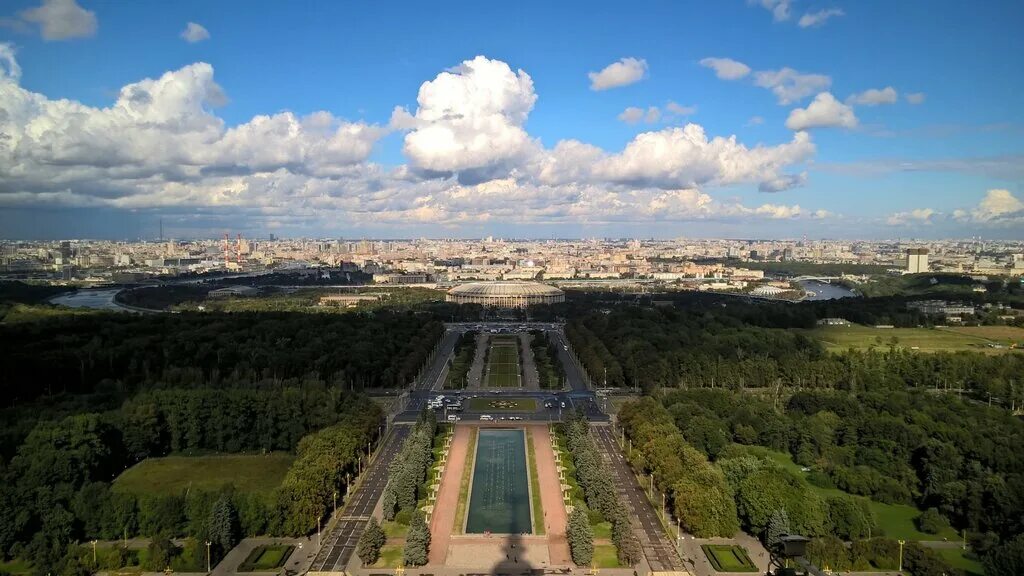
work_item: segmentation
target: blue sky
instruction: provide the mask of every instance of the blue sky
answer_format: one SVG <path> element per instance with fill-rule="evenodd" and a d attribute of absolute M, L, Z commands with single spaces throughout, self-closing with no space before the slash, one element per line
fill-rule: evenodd
<path fill-rule="evenodd" d="M 1024 5 L 1019 2 L 836 2 L 781 0 L 694 2 L 571 3 L 127 2 L 9 1 L 0 8 L 0 41 L 18 68 L 0 87 L 1 126 L 15 144 L 0 149 L 0 237 L 146 236 L 161 217 L 171 235 L 211 237 L 228 230 L 296 236 L 583 236 L 938 237 L 951 236 L 1024 237 L 1024 39 Z M 167 75 L 163 101 L 147 83 L 147 109 L 118 112 L 121 88 Z M 786 100 L 758 78 L 788 68 L 814 86 Z M 629 57 L 640 75 L 596 91 L 588 76 Z M 720 79 L 706 58 L 728 58 L 750 69 L 741 78 Z M 287 115 L 273 131 L 246 130 L 259 115 Z M 455 70 L 424 103 L 416 95 L 447 70 Z M 209 36 L 190 43 L 181 36 L 190 21 L 203 27 Z M 626 110 L 654 108 L 661 117 L 649 123 Z M 586 148 L 586 154 L 569 156 L 559 143 L 569 141 Z M 196 62 L 213 67 L 208 77 L 192 81 Z M 816 25 L 802 26 L 802 18 L 832 13 Z M 856 94 L 888 88 L 873 99 L 851 100 Z M 326 111 L 313 128 L 303 117 Z M 673 115 L 669 102 L 693 111 Z M 734 137 L 739 149 L 714 139 Z"/>

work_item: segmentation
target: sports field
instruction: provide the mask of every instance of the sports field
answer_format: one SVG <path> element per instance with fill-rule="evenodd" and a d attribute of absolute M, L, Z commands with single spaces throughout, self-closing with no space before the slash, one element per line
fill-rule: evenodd
<path fill-rule="evenodd" d="M 499 335 L 490 337 L 486 378 L 486 386 L 490 388 L 507 387 L 522 387 L 522 380 L 520 370 L 518 336 Z"/>
<path fill-rule="evenodd" d="M 189 489 L 214 491 L 227 484 L 232 484 L 241 492 L 269 494 L 280 485 L 295 457 L 285 453 L 273 453 L 266 455 L 246 455 L 172 456 L 160 458 L 149 458 L 123 472 L 113 483 L 113 490 L 140 495 L 160 495 L 179 494 Z"/>
<path fill-rule="evenodd" d="M 1006 340 L 1001 340 L 982 335 L 990 332 L 976 332 L 969 328 L 879 328 L 856 325 L 849 326 L 830 326 L 804 331 L 807 335 L 820 340 L 828 350 L 845 350 L 851 348 L 862 350 L 870 348 L 886 349 L 894 345 L 898 348 L 916 350 L 923 352 L 958 351 L 974 351 L 992 354 L 1016 352 L 1007 348 L 994 348 L 989 344 L 1005 344 Z M 1005 327 L 993 327 L 1005 330 Z"/>
<path fill-rule="evenodd" d="M 476 454 L 465 532 L 469 534 L 491 533 L 498 534 L 532 534 L 531 507 L 526 456 L 525 433 L 524 429 L 480 429 L 478 435 Z"/>

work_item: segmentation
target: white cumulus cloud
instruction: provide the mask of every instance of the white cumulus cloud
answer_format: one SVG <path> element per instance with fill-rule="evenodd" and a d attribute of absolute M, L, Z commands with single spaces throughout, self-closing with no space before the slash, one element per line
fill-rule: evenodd
<path fill-rule="evenodd" d="M 708 57 L 700 60 L 699 64 L 704 67 L 713 69 L 718 78 L 726 80 L 736 80 L 747 76 L 751 71 L 750 67 L 743 63 L 729 58 Z"/>
<path fill-rule="evenodd" d="M 750 5 L 758 5 L 771 12 L 775 21 L 787 21 L 790 17 L 791 0 L 747 0 Z"/>
<path fill-rule="evenodd" d="M 646 74 L 648 66 L 644 59 L 628 57 L 622 59 L 607 66 L 599 72 L 589 72 L 588 76 L 591 82 L 590 89 L 600 91 L 632 84 L 641 81 Z"/>
<path fill-rule="evenodd" d="M 23 11 L 19 15 L 22 20 L 38 25 L 43 39 L 48 41 L 90 37 L 95 35 L 98 26 L 96 17 L 94 12 L 87 10 L 78 5 L 75 0 L 44 0 L 41 6 Z"/>
<path fill-rule="evenodd" d="M 926 225 L 931 224 L 936 217 L 942 214 L 930 208 L 922 208 L 908 211 L 893 213 L 886 220 L 887 224 L 893 226 L 918 225 Z"/>
<path fill-rule="evenodd" d="M 811 128 L 830 127 L 852 128 L 857 127 L 858 121 L 851 107 L 836 100 L 831 93 L 824 92 L 817 95 L 807 108 L 798 108 L 791 111 L 786 121 L 786 127 L 792 130 L 803 131 Z"/>
<path fill-rule="evenodd" d="M 822 213 L 780 203 L 749 206 L 735 200 L 717 199 L 706 189 L 752 183 L 769 192 L 802 185 L 807 173 L 790 173 L 816 153 L 809 134 L 797 131 L 788 143 L 748 147 L 732 136 L 708 136 L 701 126 L 667 127 L 637 135 L 621 151 L 610 151 L 576 140 L 564 140 L 547 150 L 523 129 L 537 97 L 529 76 L 499 61 L 477 57 L 422 83 L 415 113 L 396 107 L 387 127 L 343 120 L 325 111 L 302 116 L 287 111 L 257 116 L 231 127 L 215 111 L 226 99 L 209 64 L 197 63 L 124 86 L 110 105 L 96 108 L 71 100 L 52 99 L 22 87 L 12 46 L 0 43 L 0 135 L 0 207 L 93 207 L 156 210 L 204 231 L 243 219 L 254 227 L 340 229 L 369 224 L 478 225 L 483 222 L 559 224 L 712 220 L 740 222 L 782 218 L 817 218 Z M 387 168 L 367 161 L 376 142 L 390 130 L 404 130 L 408 164 Z M 638 109 L 642 121 L 684 114 L 688 107 L 669 104 Z"/>
<path fill-rule="evenodd" d="M 194 22 L 188 22 L 186 28 L 182 31 L 180 35 L 182 39 L 189 43 L 196 43 L 210 38 L 210 35 L 207 29 L 201 25 Z"/>
<path fill-rule="evenodd" d="M 913 105 L 918 105 L 924 102 L 926 97 L 925 93 L 921 92 L 917 92 L 915 93 L 909 93 L 905 94 L 905 98 L 907 102 Z"/>
<path fill-rule="evenodd" d="M 898 93 L 893 87 L 889 86 L 881 89 L 871 89 L 849 96 L 846 101 L 850 104 L 872 106 L 884 104 L 895 104 L 898 100 Z"/>
<path fill-rule="evenodd" d="M 522 128 L 537 99 L 531 77 L 522 70 L 514 71 L 504 62 L 477 56 L 421 85 L 417 99 L 418 108 L 413 117 L 413 129 L 405 137 L 403 151 L 416 167 L 434 171 L 445 172 L 505 167 L 520 163 L 536 151 L 538 145 Z"/>
<path fill-rule="evenodd" d="M 835 8 L 830 9 L 824 9 L 814 12 L 805 13 L 797 23 L 801 28 L 805 28 L 823 25 L 828 19 L 835 17 L 844 16 L 845 12 L 841 9 Z"/>
<path fill-rule="evenodd" d="M 548 184 L 562 184 L 571 181 L 583 181 L 630 187 L 649 187 L 666 189 L 695 188 L 711 185 L 772 182 L 778 181 L 784 168 L 808 160 L 815 152 L 815 147 L 808 134 L 798 131 L 791 142 L 778 145 L 748 148 L 732 137 L 708 137 L 702 127 L 696 124 L 639 134 L 620 152 L 609 154 L 595 147 L 574 141 L 559 144 L 548 156 L 540 173 L 541 181 Z"/>
<path fill-rule="evenodd" d="M 979 222 L 997 223 L 1002 222 L 1024 222 L 1024 203 L 1013 195 L 1008 189 L 991 189 L 974 209 L 967 213 L 970 219 Z"/>
<path fill-rule="evenodd" d="M 770 89 L 777 98 L 780 105 L 786 105 L 795 103 L 811 95 L 827 89 L 831 84 L 831 78 L 825 75 L 801 73 L 791 68 L 785 67 L 778 70 L 757 71 L 754 76 L 755 85 L 765 88 Z"/>

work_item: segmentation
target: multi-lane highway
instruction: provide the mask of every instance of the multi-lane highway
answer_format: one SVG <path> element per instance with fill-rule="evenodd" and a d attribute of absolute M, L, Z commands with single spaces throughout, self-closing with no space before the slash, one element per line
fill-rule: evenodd
<path fill-rule="evenodd" d="M 600 422 L 609 420 L 600 407 L 597 396 L 587 385 L 586 380 L 569 352 L 568 343 L 558 324 L 546 323 L 492 323 L 479 324 L 467 323 L 446 324 L 447 330 L 430 365 L 404 396 L 404 408 L 394 417 L 396 422 L 414 422 L 430 398 L 439 395 L 468 397 L 472 396 L 530 398 L 536 399 L 539 411 L 503 412 L 502 416 L 520 418 L 524 421 L 540 422 L 559 421 L 563 415 L 574 410 L 582 410 L 591 421 Z M 559 359 L 565 371 L 568 391 L 551 391 L 515 389 L 459 391 L 442 390 L 448 362 L 460 334 L 468 331 L 497 332 L 517 332 L 527 330 L 543 330 L 556 344 Z M 477 419 L 481 413 L 467 410 L 459 414 L 462 419 Z M 553 401 L 554 408 L 543 408 L 546 401 Z"/>
<path fill-rule="evenodd" d="M 638 482 L 615 439 L 614 429 L 609 426 L 593 426 L 591 429 L 599 449 L 615 480 L 615 484 L 622 499 L 634 519 L 634 528 L 639 539 L 651 571 L 682 571 L 684 566 L 673 545 L 665 534 L 662 525 L 644 491 Z"/>
<path fill-rule="evenodd" d="M 383 492 L 388 480 L 388 466 L 397 454 L 410 429 L 408 425 L 397 425 L 392 427 L 377 455 L 363 475 L 358 486 L 345 503 L 337 522 L 324 537 L 323 543 L 310 568 L 310 572 L 343 572 L 354 552 L 358 541 Z"/>

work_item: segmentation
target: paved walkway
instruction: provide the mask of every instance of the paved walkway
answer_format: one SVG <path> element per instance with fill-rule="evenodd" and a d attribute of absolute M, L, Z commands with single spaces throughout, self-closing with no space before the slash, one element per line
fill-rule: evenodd
<path fill-rule="evenodd" d="M 532 389 L 536 390 L 540 388 L 539 381 L 539 377 L 533 352 L 531 347 L 532 335 L 528 333 L 520 333 L 519 338 L 521 354 L 521 360 L 523 379 L 523 386 L 528 389 Z"/>
<path fill-rule="evenodd" d="M 458 501 L 461 479 L 467 458 L 470 433 L 473 428 L 469 426 L 455 426 L 455 430 L 436 503 L 434 512 L 431 519 L 431 541 L 428 561 L 430 565 L 444 565 L 448 554 L 450 538 L 456 522 L 461 522 L 462 518 L 456 518 L 456 510 Z"/>
<path fill-rule="evenodd" d="M 566 536 L 567 516 L 563 502 L 554 455 L 551 445 L 548 425 L 530 425 L 529 430 L 533 440 L 537 472 L 540 485 L 541 498 L 544 515 L 545 532 L 548 536 L 549 560 L 551 566 L 571 566 L 571 558 Z"/>
<path fill-rule="evenodd" d="M 489 342 L 487 333 L 479 333 L 476 337 L 476 348 L 472 364 L 468 372 L 469 388 L 479 389 L 482 385 L 484 374 L 484 360 L 485 352 Z"/>

